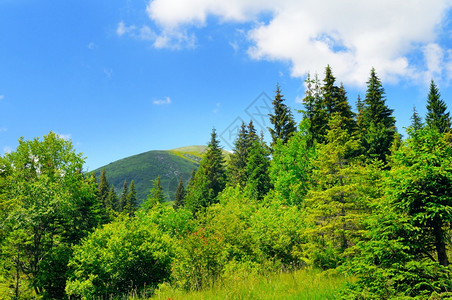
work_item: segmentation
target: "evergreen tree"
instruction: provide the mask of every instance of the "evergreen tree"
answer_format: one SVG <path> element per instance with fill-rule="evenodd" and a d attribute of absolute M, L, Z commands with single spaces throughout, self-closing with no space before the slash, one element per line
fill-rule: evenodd
<path fill-rule="evenodd" d="M 183 183 L 182 179 L 180 179 L 179 183 L 176 190 L 175 201 L 173 206 L 175 210 L 176 209 L 177 209 L 184 206 L 185 192 L 184 184 Z"/>
<path fill-rule="evenodd" d="M 233 186 L 238 185 L 242 187 L 246 186 L 247 180 L 247 176 L 246 172 L 248 159 L 250 152 L 253 147 L 255 142 L 260 140 L 257 135 L 252 121 L 250 121 L 247 127 L 243 122 L 239 134 L 234 144 L 234 152 L 231 154 L 227 169 L 228 173 L 229 184 Z"/>
<path fill-rule="evenodd" d="M 154 180 L 153 186 L 148 195 L 145 204 L 145 209 L 149 209 L 155 206 L 155 205 L 163 203 L 165 200 L 165 198 L 161 184 L 160 176 L 159 175 L 155 181 Z"/>
<path fill-rule="evenodd" d="M 362 124 L 360 128 L 363 131 L 359 133 L 364 151 L 367 157 L 371 159 L 376 158 L 386 163 L 386 158 L 390 153 L 391 146 L 396 135 L 395 118 L 392 116 L 393 110 L 388 108 L 386 104 L 385 92 L 380 80 L 377 76 L 374 68 L 372 68 L 369 79 L 367 83 L 367 87 L 366 96 L 364 100 L 364 104 L 362 116 Z"/>
<path fill-rule="evenodd" d="M 226 182 L 226 177 L 225 160 L 221 148 L 220 148 L 215 129 L 212 129 L 211 140 L 208 145 L 205 153 L 200 163 L 200 165 L 195 175 L 192 183 L 187 191 L 186 204 L 194 213 L 201 209 L 209 206 L 213 203 L 217 201 L 216 198 L 219 192 L 220 192 L 224 189 Z"/>
<path fill-rule="evenodd" d="M 112 211 L 119 211 L 119 201 L 118 196 L 116 193 L 114 186 L 112 185 L 109 191 L 107 198 L 107 202 Z"/>
<path fill-rule="evenodd" d="M 254 142 L 248 156 L 246 168 L 247 181 L 246 188 L 251 194 L 254 199 L 260 200 L 267 194 L 271 187 L 271 183 L 269 175 L 270 162 L 269 153 L 268 149 L 263 140 L 259 140 Z"/>
<path fill-rule="evenodd" d="M 103 168 L 101 173 L 100 182 L 98 186 L 98 190 L 97 193 L 100 201 L 105 209 L 110 208 L 111 208 L 111 206 L 108 202 L 108 195 L 110 191 L 110 187 L 106 176 L 106 172 L 105 168 Z"/>
<path fill-rule="evenodd" d="M 421 117 L 419 115 L 416 110 L 415 105 L 413 108 L 413 113 L 410 119 L 411 119 L 411 127 L 414 134 L 416 134 L 419 130 L 423 128 L 423 125 Z"/>
<path fill-rule="evenodd" d="M 127 197 L 129 193 L 127 182 L 126 179 L 123 184 L 123 187 L 119 202 L 119 210 L 117 211 L 123 211 L 125 206 L 126 206 L 127 201 Z"/>
<path fill-rule="evenodd" d="M 130 184 L 129 192 L 128 193 L 126 197 L 126 203 L 125 201 L 124 211 L 130 215 L 128 216 L 134 216 L 135 210 L 136 212 L 137 202 L 136 191 L 134 181 L 133 179 Z"/>
<path fill-rule="evenodd" d="M 285 99 L 284 99 L 280 89 L 279 85 L 277 85 L 276 94 L 274 99 L 272 103 L 273 105 L 274 114 L 269 114 L 270 118 L 270 122 L 273 124 L 273 128 L 269 128 L 270 133 L 272 138 L 272 146 L 275 145 L 278 140 L 282 140 L 283 143 L 286 143 L 296 130 L 296 124 L 293 118 L 292 112 L 291 112 L 289 107 L 284 104 Z"/>
<path fill-rule="evenodd" d="M 309 135 L 310 139 L 308 142 L 308 146 L 313 147 L 314 141 L 323 142 L 323 137 L 326 130 L 327 119 L 326 118 L 326 112 L 323 108 L 322 94 L 321 89 L 321 84 L 318 78 L 317 73 L 312 80 L 309 73 L 305 81 L 306 87 L 305 96 L 302 101 L 305 109 L 301 111 L 303 115 L 303 120 L 309 120 Z"/>
<path fill-rule="evenodd" d="M 314 168 L 312 176 L 314 185 L 306 196 L 307 213 L 314 227 L 310 233 L 313 241 L 312 258 L 317 266 L 325 268 L 336 267 L 338 258 L 352 244 L 351 240 L 357 227 L 359 216 L 356 212 L 363 206 L 357 194 L 358 187 L 356 175 L 358 166 L 353 164 L 356 159 L 349 154 L 356 152 L 359 146 L 358 140 L 347 131 L 346 124 L 339 113 L 335 113 L 330 121 L 325 143 L 318 145 L 318 155 L 312 162 Z"/>
<path fill-rule="evenodd" d="M 246 126 L 243 121 L 237 137 L 234 143 L 234 147 L 233 152 L 230 157 L 230 161 L 228 165 L 227 171 L 228 175 L 228 180 L 229 184 L 233 186 L 237 185 L 244 186 L 246 182 L 246 176 L 245 172 L 249 148 L 247 142 L 248 131 Z"/>
<path fill-rule="evenodd" d="M 447 107 L 446 103 L 440 99 L 441 96 L 439 90 L 435 84 L 433 79 L 430 84 L 430 88 L 428 96 L 427 105 L 427 112 L 425 120 L 428 127 L 433 128 L 437 130 L 442 133 L 450 130 L 451 126 L 451 120 L 448 111 L 446 114 Z"/>

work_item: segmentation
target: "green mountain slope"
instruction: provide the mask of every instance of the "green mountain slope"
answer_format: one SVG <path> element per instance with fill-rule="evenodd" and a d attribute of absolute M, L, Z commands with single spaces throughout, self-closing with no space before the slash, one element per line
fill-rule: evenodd
<path fill-rule="evenodd" d="M 181 178 L 186 186 L 193 170 L 198 168 L 202 153 L 197 151 L 186 151 L 170 150 L 168 151 L 151 151 L 132 156 L 113 162 L 94 171 L 98 179 L 103 168 L 105 168 L 109 183 L 115 187 L 119 194 L 122 190 L 123 182 L 127 181 L 128 185 L 134 179 L 137 192 L 137 197 L 140 202 L 146 198 L 153 184 L 153 180 L 160 176 L 163 189 L 167 200 L 171 201 L 174 200 L 176 188 Z"/>

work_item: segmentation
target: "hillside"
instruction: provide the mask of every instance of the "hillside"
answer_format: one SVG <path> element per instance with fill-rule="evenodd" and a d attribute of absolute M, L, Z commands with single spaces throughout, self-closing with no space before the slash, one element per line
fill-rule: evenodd
<path fill-rule="evenodd" d="M 150 151 L 124 158 L 117 161 L 113 162 L 94 171 L 98 179 L 103 168 L 105 168 L 108 181 L 114 186 L 119 194 L 121 192 L 124 181 L 130 184 L 131 180 L 134 180 L 137 192 L 137 197 L 140 202 L 145 199 L 151 188 L 154 180 L 159 176 L 161 177 L 161 183 L 167 200 L 174 200 L 176 187 L 181 178 L 186 185 L 193 170 L 197 168 L 201 159 L 202 152 L 189 149 L 192 151 L 185 151 L 181 147 L 180 150 L 176 149 L 167 151 L 160 151 L 158 150 Z"/>
<path fill-rule="evenodd" d="M 161 177 L 161 183 L 168 201 L 174 200 L 176 188 L 181 178 L 186 186 L 193 170 L 198 168 L 199 163 L 207 146 L 196 145 L 168 150 L 158 150 L 150 151 L 124 158 L 94 170 L 98 179 L 103 168 L 105 168 L 108 181 L 114 186 L 119 194 L 121 192 L 124 181 L 130 184 L 131 180 L 134 180 L 137 192 L 137 197 L 140 202 L 146 198 L 152 186 L 152 182 L 159 176 Z M 229 157 L 229 152 L 223 150 L 227 161 Z"/>

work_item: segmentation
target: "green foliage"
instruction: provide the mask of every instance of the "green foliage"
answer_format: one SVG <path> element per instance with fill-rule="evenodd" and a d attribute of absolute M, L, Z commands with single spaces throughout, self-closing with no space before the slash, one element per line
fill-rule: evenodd
<path fill-rule="evenodd" d="M 167 151 L 150 151 L 118 160 L 109 164 L 104 166 L 109 183 L 117 187 L 122 187 L 125 180 L 129 183 L 133 180 L 135 185 L 137 201 L 136 205 L 138 206 L 146 199 L 150 189 L 151 189 L 153 180 L 159 176 L 161 179 L 161 184 L 167 200 L 174 200 L 177 186 L 180 178 L 186 183 L 189 180 L 192 170 L 198 168 L 200 158 L 205 150 L 205 146 L 192 147 L 193 152 L 187 152 L 183 149 L 178 149 Z M 94 171 L 99 177 L 102 169 L 98 169 Z"/>
<path fill-rule="evenodd" d="M 450 136 L 427 128 L 418 129 L 415 135 L 411 127 L 410 138 L 403 143 L 391 158 L 392 166 L 385 181 L 385 196 L 376 202 L 374 212 L 366 220 L 368 230 L 363 240 L 359 242 L 353 250 L 356 254 L 349 264 L 350 269 L 360 278 L 349 290 L 352 298 L 358 297 L 386 299 L 405 296 L 418 297 L 424 299 L 434 294 L 445 294 L 452 287 L 448 262 L 446 247 L 450 244 L 450 234 L 452 195 L 450 191 L 452 174 Z"/>
<path fill-rule="evenodd" d="M 142 207 L 147 210 L 151 209 L 155 206 L 161 204 L 165 201 L 165 198 L 161 184 L 160 177 L 156 177 L 158 178 L 154 181 L 153 186 L 148 195 L 147 200 L 143 203 Z"/>
<path fill-rule="evenodd" d="M 132 180 L 130 184 L 130 188 L 128 193 L 127 194 L 126 198 L 126 202 L 123 210 L 130 215 L 133 216 L 135 212 L 137 209 L 137 192 L 136 192 L 134 180 Z"/>
<path fill-rule="evenodd" d="M 280 89 L 279 85 L 277 85 L 276 90 L 276 94 L 274 99 L 272 103 L 273 105 L 273 114 L 269 114 L 270 118 L 270 121 L 274 128 L 269 128 L 270 133 L 272 138 L 272 146 L 276 144 L 279 139 L 285 144 L 288 140 L 297 130 L 295 121 L 294 121 L 292 113 L 289 107 L 284 103 L 285 99 L 284 99 Z"/>
<path fill-rule="evenodd" d="M 304 197 L 308 191 L 310 174 L 312 168 L 310 161 L 315 156 L 315 152 L 314 148 L 310 146 L 312 140 L 309 128 L 309 121 L 305 118 L 300 125 L 300 129 L 286 144 L 278 143 L 275 145 L 269 170 L 269 175 L 274 188 L 272 193 L 276 193 L 283 203 L 291 205 L 300 205 L 303 201 Z"/>
<path fill-rule="evenodd" d="M 364 148 L 364 154 L 370 159 L 378 159 L 386 163 L 386 157 L 390 154 L 390 150 L 396 134 L 395 119 L 392 115 L 393 110 L 388 108 L 386 104 L 385 93 L 384 89 L 380 80 L 376 74 L 375 69 L 372 69 L 367 85 L 366 97 L 361 108 L 362 114 L 361 118 L 359 121 L 359 134 L 361 138 L 361 143 Z"/>
<path fill-rule="evenodd" d="M 446 114 L 447 107 L 446 103 L 440 99 L 441 97 L 439 90 L 433 80 L 432 80 L 430 84 L 430 88 L 427 101 L 427 106 L 426 123 L 429 128 L 438 130 L 441 133 L 443 133 L 450 130 L 451 126 L 451 120 L 448 111 Z"/>
<path fill-rule="evenodd" d="M 178 186 L 176 190 L 176 196 L 175 201 L 173 206 L 176 210 L 177 209 L 184 206 L 184 201 L 186 194 L 186 193 L 183 182 L 184 181 L 180 180 Z"/>
<path fill-rule="evenodd" d="M 226 178 L 225 159 L 222 151 L 219 145 L 215 129 L 213 129 L 211 135 L 211 139 L 198 169 L 187 190 L 186 203 L 187 207 L 189 208 L 195 213 L 209 206 L 217 201 L 216 198 L 218 193 L 222 191 L 226 184 Z"/>
<path fill-rule="evenodd" d="M 16 151 L 8 154 L 2 160 L 2 188 L 1 192 L 3 200 L 1 206 L 6 209 L 2 217 L 1 234 L 2 272 L 14 290 L 15 298 L 20 297 L 33 290 L 34 296 L 41 296 L 45 298 L 64 298 L 64 283 L 66 279 L 67 262 L 71 254 L 70 245 L 76 243 L 99 224 L 101 215 L 100 204 L 96 195 L 96 185 L 93 178 L 86 178 L 81 172 L 84 161 L 80 154 L 76 154 L 70 142 L 60 138 L 51 132 L 41 140 L 37 138 L 31 141 L 20 140 Z"/>
<path fill-rule="evenodd" d="M 171 262 L 174 256 L 174 241 L 168 233 L 163 233 L 148 215 L 144 214 L 131 219 L 123 217 L 116 220 L 95 231 L 74 248 L 74 254 L 70 261 L 69 266 L 73 272 L 66 285 L 66 290 L 69 295 L 91 299 L 101 297 L 110 298 L 124 295 L 133 290 L 138 292 L 155 287 L 159 283 L 169 278 Z"/>
<path fill-rule="evenodd" d="M 326 268 L 333 268 L 337 266 L 340 260 L 339 256 L 349 247 L 353 244 L 353 240 L 360 228 L 360 221 L 367 207 L 367 203 L 363 201 L 359 192 L 358 185 L 362 184 L 363 172 L 359 160 L 350 155 L 356 152 L 359 147 L 359 141 L 349 134 L 345 123 L 339 114 L 335 114 L 330 121 L 325 144 L 318 145 L 317 156 L 312 162 L 314 168 L 312 176 L 313 187 L 309 191 L 306 198 L 306 211 L 307 219 L 312 223 L 312 228 L 307 233 L 311 239 L 310 252 L 314 263 L 319 267 Z"/>

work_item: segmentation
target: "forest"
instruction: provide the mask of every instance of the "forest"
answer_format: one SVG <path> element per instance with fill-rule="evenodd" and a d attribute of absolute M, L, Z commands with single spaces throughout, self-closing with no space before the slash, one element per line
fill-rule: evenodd
<path fill-rule="evenodd" d="M 277 85 L 273 101 L 273 111 L 269 116 L 271 141 L 267 144 L 252 122 L 242 124 L 227 162 L 215 129 L 198 168 L 186 185 L 180 180 L 174 203 L 168 205 L 159 178 L 152 182 L 146 199 L 137 199 L 134 182 L 125 183 L 119 195 L 108 182 L 104 171 L 98 179 L 93 173 L 84 171 L 84 157 L 74 149 L 72 143 L 53 133 L 31 140 L 19 139 L 18 148 L 0 158 L 0 299 L 143 299 L 161 294 L 166 290 L 176 290 L 182 293 L 207 290 L 234 280 L 246 280 L 274 274 L 294 274 L 309 269 L 322 277 L 348 278 L 334 297 L 346 299 L 444 299 L 452 297 L 450 257 L 452 214 L 452 146 L 451 119 L 437 85 L 432 79 L 426 101 L 426 116 L 420 116 L 414 107 L 406 138 L 397 131 L 392 109 L 387 106 L 384 87 L 375 70 L 370 71 L 365 95 L 356 99 L 354 112 L 343 85 L 337 83 L 331 68 L 326 66 L 323 80 L 316 75 L 307 77 L 300 124 L 296 124 L 291 108 L 286 104 L 281 87 Z"/>

